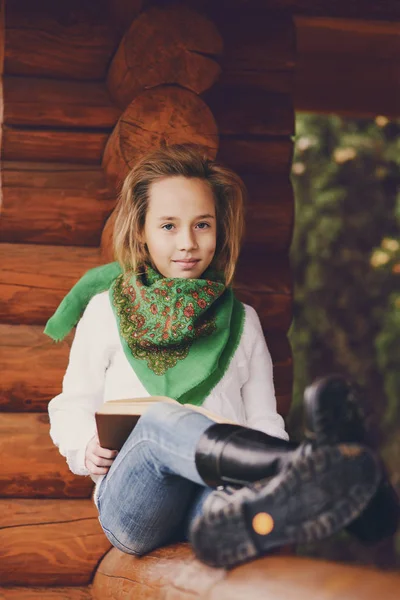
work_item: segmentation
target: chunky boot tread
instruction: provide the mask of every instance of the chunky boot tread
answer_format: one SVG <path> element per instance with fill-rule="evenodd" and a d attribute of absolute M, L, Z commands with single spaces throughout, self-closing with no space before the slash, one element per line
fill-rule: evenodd
<path fill-rule="evenodd" d="M 355 518 L 365 507 L 377 489 L 381 475 L 375 455 L 368 449 L 352 445 L 342 445 L 334 447 L 322 447 L 307 456 L 298 456 L 286 470 L 274 478 L 252 484 L 238 491 L 228 498 L 225 505 L 216 510 L 212 510 L 212 494 L 205 504 L 203 513 L 193 524 L 191 531 L 191 541 L 198 558 L 211 566 L 228 568 L 263 555 L 275 547 L 292 543 L 304 543 L 319 540 L 334 534 Z M 253 528 L 254 517 L 261 513 L 267 513 L 275 525 L 267 535 L 258 535 Z"/>
<path fill-rule="evenodd" d="M 343 443 L 354 443 L 369 446 L 363 415 L 356 393 L 351 385 L 340 375 L 331 375 L 317 380 L 305 390 L 304 399 L 306 437 L 315 447 Z M 347 526 L 347 531 L 365 544 L 378 542 L 395 534 L 400 522 L 400 500 L 382 463 L 382 479 L 377 491 L 363 512 L 352 522 Z"/>

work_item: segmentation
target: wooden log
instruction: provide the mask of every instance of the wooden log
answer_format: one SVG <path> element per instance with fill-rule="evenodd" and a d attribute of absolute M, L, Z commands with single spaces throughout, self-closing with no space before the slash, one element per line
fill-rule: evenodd
<path fill-rule="evenodd" d="M 107 86 L 117 105 L 124 109 L 143 90 L 166 84 L 177 84 L 198 94 L 211 87 L 219 76 L 220 68 L 214 58 L 222 49 L 222 41 L 213 23 L 195 11 L 181 5 L 150 8 L 136 18 L 122 40 L 118 50 L 113 59 L 107 78 Z"/>
<path fill-rule="evenodd" d="M 375 59 L 355 59 L 350 56 L 317 55 L 313 57 L 300 57 L 295 85 L 294 100 L 296 110 L 305 112 L 326 113 L 332 113 L 351 118 L 367 118 L 372 119 L 381 114 L 389 117 L 396 118 L 400 117 L 400 104 L 398 100 L 398 82 L 400 78 L 400 72 L 399 59 L 391 61 Z M 368 69 L 368 78 L 362 78 L 359 74 Z"/>
<path fill-rule="evenodd" d="M 289 414 L 292 397 L 293 377 L 293 363 L 291 346 L 287 337 L 286 333 L 281 331 L 272 329 L 264 331 L 267 344 L 272 358 L 273 364 L 274 386 L 277 399 L 278 412 L 285 417 Z"/>
<path fill-rule="evenodd" d="M 2 458 L 2 467 L 0 475 L 0 497 L 25 498 L 89 498 L 93 487 L 93 483 L 90 477 L 75 476 L 68 468 L 65 458 L 60 455 L 58 450 L 54 445 L 49 434 L 49 420 L 47 414 L 7 413 L 2 413 L 0 421 L 0 450 Z"/>
<path fill-rule="evenodd" d="M 4 109 L 3 94 L 3 83 L 4 61 L 5 30 L 5 0 L 0 0 L 0 153 L 2 146 L 2 140 L 3 118 Z M 1 191 L 0 193 L 0 207 L 1 205 Z M 1 187 L 1 178 L 0 180 L 0 189 Z M 0 155 L 1 158 L 1 152 Z"/>
<path fill-rule="evenodd" d="M 239 71 L 246 76 L 246 71 L 252 71 L 260 74 L 269 71 L 279 71 L 292 70 L 295 65 L 296 56 L 295 31 L 292 14 L 280 11 L 275 13 L 262 9 L 253 2 L 245 8 L 238 4 L 231 6 L 229 11 L 222 5 L 216 4 L 212 7 L 211 12 L 224 41 L 224 52 L 220 62 L 223 73 L 233 71 L 238 79 Z"/>
<path fill-rule="evenodd" d="M 0 76 L 3 77 L 4 67 L 4 56 L 5 34 L 5 0 L 0 0 Z"/>
<path fill-rule="evenodd" d="M 38 587 L 16 587 L 0 588 L 0 600 L 91 600 L 92 598 L 91 590 L 89 586 L 85 587 L 56 587 L 52 588 Z"/>
<path fill-rule="evenodd" d="M 111 18 L 113 25 L 120 34 L 123 34 L 130 25 L 135 17 L 139 14 L 143 4 L 143 0 L 107 0 L 108 12 Z"/>
<path fill-rule="evenodd" d="M 295 30 L 291 14 L 280 10 L 274 13 L 253 2 L 247 3 L 245 8 L 242 4 L 230 2 L 229 9 L 221 3 L 214 3 L 210 6 L 207 14 L 215 21 L 224 40 L 224 51 L 220 61 L 222 72 L 221 77 L 217 85 L 230 86 L 256 87 L 263 90 L 267 93 L 292 94 L 294 83 L 294 66 L 296 61 Z"/>
<path fill-rule="evenodd" d="M 99 164 L 101 160 L 108 137 L 108 133 L 96 132 L 69 131 L 55 130 L 28 130 L 3 126 L 3 159 L 13 161 L 37 161 L 80 162 L 90 164 Z"/>
<path fill-rule="evenodd" d="M 237 274 L 234 286 L 239 299 L 255 308 L 259 314 L 262 323 L 265 330 L 272 329 L 286 332 L 290 326 L 292 317 L 292 304 L 291 273 L 289 261 L 285 253 L 274 253 L 270 251 L 270 247 L 266 241 L 267 235 L 259 234 L 252 226 L 258 217 L 256 210 L 248 228 L 248 236 L 239 261 Z M 113 219 L 111 215 L 103 232 L 102 241 L 102 257 L 105 263 L 113 260 L 112 245 L 112 235 Z M 285 248 L 289 244 L 291 235 L 287 234 L 285 242 Z M 256 179 L 252 181 L 260 181 Z"/>
<path fill-rule="evenodd" d="M 298 46 L 298 59 L 294 95 L 295 106 L 299 110 L 303 110 L 372 118 L 379 114 L 395 117 L 400 115 L 399 89 L 400 71 L 400 23 L 380 23 L 375 21 L 313 18 L 297 18 L 296 23 Z M 368 77 L 359 77 L 365 69 L 368 69 Z"/>
<path fill-rule="evenodd" d="M 70 347 L 73 336 L 73 332 L 63 341 L 57 344 L 43 334 L 43 326 L 21 325 L 8 325 L 0 324 L 0 370 L 2 374 L 0 386 L 0 411 L 17 412 L 46 412 L 49 400 L 61 391 L 62 380 L 67 366 Z"/>
<path fill-rule="evenodd" d="M 101 264 L 100 253 L 98 249 L 75 247 L 50 246 L 9 244 L 0 244 L 0 322 L 19 324 L 44 324 L 53 313 L 65 295 L 82 275 L 89 269 Z"/>
<path fill-rule="evenodd" d="M 276 395 L 278 412 L 280 413 L 285 420 L 289 415 L 292 403 L 292 391 L 288 394 L 283 394 L 279 393 Z"/>
<path fill-rule="evenodd" d="M 286 555 L 281 556 L 271 555 L 230 570 L 212 568 L 196 560 L 189 544 L 179 544 L 156 550 L 146 556 L 139 558 L 127 555 L 114 548 L 102 560 L 95 574 L 92 591 L 94 600 L 123 600 L 167 598 L 183 600 L 242 600 L 247 598 L 253 600 L 287 600 L 301 597 L 325 600 L 373 600 L 380 595 L 387 600 L 397 600 L 400 575 L 363 567 L 351 566 L 325 561 Z"/>
<path fill-rule="evenodd" d="M 294 220 L 294 200 L 292 186 L 288 178 L 240 173 L 248 190 L 248 200 L 245 212 L 246 222 L 244 243 L 247 248 L 258 247 L 263 247 L 263 253 L 280 253 L 288 251 L 291 244 Z M 114 214 L 113 212 L 105 225 L 101 238 L 101 246 L 102 258 L 106 264 L 114 260 L 112 244 L 113 240 Z"/>
<path fill-rule="evenodd" d="M 225 87 L 236 86 L 261 89 L 265 94 L 273 94 L 292 95 L 295 84 L 295 69 L 291 67 L 276 70 L 257 68 L 254 69 L 243 67 L 234 63 L 229 65 L 229 69 L 223 70 L 217 84 Z"/>
<path fill-rule="evenodd" d="M 7 5 L 6 23 L 5 72 L 9 74 L 66 79 L 91 80 L 103 80 L 116 45 L 116 32 L 107 20 L 107 14 L 102 8 L 102 3 L 94 2 L 80 2 L 76 0 L 59 3 L 45 1 L 33 4 L 28 1 L 15 0 Z"/>
<path fill-rule="evenodd" d="M 275 138 L 247 136 L 242 139 L 228 136 L 221 136 L 219 144 L 219 149 L 217 159 L 240 173 L 244 172 L 258 175 L 267 174 L 289 177 L 293 153 L 293 142 L 288 138 Z"/>
<path fill-rule="evenodd" d="M 119 184 L 139 158 L 146 152 L 163 144 L 185 143 L 189 142 L 204 146 L 208 151 L 211 157 L 215 156 L 218 143 L 218 136 L 217 127 L 209 109 L 199 96 L 193 93 L 178 87 L 168 86 L 160 86 L 142 93 L 133 100 L 121 117 L 109 139 L 103 156 L 103 167 L 110 178 Z"/>
<path fill-rule="evenodd" d="M 287 407 L 283 407 L 282 412 L 279 402 L 279 396 L 286 396 L 292 394 L 293 378 L 293 362 L 290 356 L 284 363 L 280 364 L 275 364 L 273 369 L 274 381 L 275 392 L 278 399 L 278 411 L 285 416 L 287 415 L 286 408 Z"/>
<path fill-rule="evenodd" d="M 96 508 L 91 500 L 25 500 L 11 499 L 0 501 L 0 580 L 3 586 L 84 586 L 90 583 L 98 562 L 110 547 L 98 521 Z"/>
<path fill-rule="evenodd" d="M 271 328 L 275 326 L 278 329 L 286 332 L 290 328 L 292 317 L 292 299 L 289 295 L 276 293 L 270 293 L 257 291 L 247 288 L 241 288 L 236 286 L 235 290 L 239 300 L 254 307 L 257 312 L 262 324 L 267 328 Z"/>
<path fill-rule="evenodd" d="M 343 19 L 304 17 L 297 16 L 295 20 L 298 52 L 303 56 L 312 55 L 318 52 L 324 55 L 331 55 L 335 54 L 340 57 L 349 58 L 350 56 L 368 59 L 396 60 L 396 57 L 400 51 L 400 23 L 394 21 L 388 22 L 371 21 L 364 18 L 358 19 Z"/>
<path fill-rule="evenodd" d="M 270 257 L 264 256 L 259 252 L 253 252 L 246 255 L 242 254 L 239 261 L 237 272 L 233 286 L 239 300 L 254 307 L 258 314 L 264 330 L 275 329 L 286 332 L 290 326 L 292 318 L 292 304 L 291 271 L 288 257 L 281 255 Z"/>
<path fill-rule="evenodd" d="M 221 136 L 240 136 L 259 135 L 263 136 L 268 135 L 285 136 L 294 134 L 294 113 L 291 93 L 268 92 L 261 87 L 245 85 L 240 86 L 216 84 L 211 91 L 205 94 L 204 98 L 211 110 L 218 125 L 218 129 Z"/>
<path fill-rule="evenodd" d="M 65 189 L 79 189 L 95 194 L 102 199 L 109 199 L 111 194 L 114 192 L 107 182 L 102 169 L 91 165 L 72 163 L 59 163 L 11 161 L 2 161 L 2 182 L 4 187 L 23 187 L 39 189 L 47 188 L 60 190 Z"/>
<path fill-rule="evenodd" d="M 12 324 L 44 324 L 57 307 L 64 296 L 85 271 L 100 264 L 100 251 L 93 249 L 36 245 L 34 254 L 30 245 L 0 244 L 0 321 Z M 241 262 L 236 285 L 239 298 L 254 306 L 259 312 L 262 323 L 265 328 L 280 329 L 286 331 L 290 324 L 291 314 L 290 268 L 286 259 L 264 257 L 259 252 L 250 255 L 247 263 Z"/>
<path fill-rule="evenodd" d="M 294 220 L 294 198 L 293 189 L 288 177 L 281 176 L 249 174 L 240 172 L 248 192 L 248 201 L 246 207 L 246 225 L 244 242 L 247 247 L 262 247 L 265 253 L 279 253 L 288 252 L 292 239 Z"/>
<path fill-rule="evenodd" d="M 21 187 L 4 185 L 2 215 L 0 222 L 0 234 L 3 242 L 62 244 L 84 246 L 98 246 L 100 242 L 101 232 L 108 217 L 115 205 L 115 192 L 109 189 L 108 198 L 101 187 L 99 191 L 88 191 L 78 187 L 74 189 L 69 186 L 65 190 L 60 186 L 52 188 L 29 186 L 29 181 L 37 176 L 34 171 L 27 171 L 25 180 L 20 175 Z"/>
<path fill-rule="evenodd" d="M 0 325 L 0 371 L 2 375 L 0 386 L 0 412 L 46 412 L 49 399 L 58 394 L 61 390 L 62 379 L 67 366 L 70 347 L 73 336 L 73 332 L 62 342 L 56 344 L 44 335 L 42 327 L 29 325 Z M 265 330 L 266 341 L 271 354 L 274 365 L 274 377 L 277 396 L 287 395 L 291 392 L 292 370 L 291 349 L 285 333 L 275 329 Z"/>
<path fill-rule="evenodd" d="M 288 256 L 284 254 L 280 255 L 262 255 L 263 247 L 256 249 L 252 249 L 248 252 L 242 251 L 238 263 L 234 283 L 235 289 L 243 289 L 247 287 L 257 292 L 274 293 L 278 292 L 287 295 L 291 295 L 292 291 L 292 283 L 290 263 Z M 264 325 L 267 330 L 269 328 Z"/>
<path fill-rule="evenodd" d="M 9 77 L 4 77 L 4 123 L 9 125 L 62 128 L 105 129 L 109 130 L 113 128 L 119 117 L 121 111 L 113 105 L 104 83 L 47 79 L 30 77 Z"/>
<path fill-rule="evenodd" d="M 290 266 L 288 258 L 283 254 L 271 254 L 267 243 L 259 243 L 256 237 L 251 238 L 251 230 L 249 234 L 251 243 L 245 244 L 238 265 L 237 275 L 235 279 L 234 287 L 240 300 L 255 307 L 258 312 L 263 326 L 266 330 L 275 329 L 287 331 L 291 323 L 292 315 L 292 299 Z M 112 246 L 112 216 L 108 222 L 102 237 L 102 257 L 105 262 L 113 261 Z"/>
<path fill-rule="evenodd" d="M 233 9 L 247 11 L 250 7 L 256 12 L 259 20 L 267 23 L 275 11 L 285 14 L 304 15 L 323 17 L 328 17 L 371 20 L 375 19 L 393 21 L 400 20 L 400 7 L 397 0 L 386 0 L 378 3 L 374 0 L 354 0 L 350 3 L 346 0 L 337 0 L 333 3 L 329 0 L 255 0 L 249 2 L 245 0 L 231 0 L 227 2 L 210 2 L 208 14 L 213 15 L 219 14 L 222 18 L 227 12 L 232 13 Z M 197 7 L 201 0 L 186 0 Z M 228 4 L 230 11 L 223 10 Z"/>

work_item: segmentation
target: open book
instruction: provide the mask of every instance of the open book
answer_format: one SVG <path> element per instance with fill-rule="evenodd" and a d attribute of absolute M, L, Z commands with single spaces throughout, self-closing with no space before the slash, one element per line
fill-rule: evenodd
<path fill-rule="evenodd" d="M 141 416 L 152 404 L 159 402 L 166 402 L 181 405 L 175 400 L 165 396 L 151 396 L 149 397 L 107 401 L 101 405 L 95 414 L 98 436 L 101 447 L 114 450 L 120 450 Z M 197 406 L 189 404 L 183 405 L 201 413 L 216 422 L 223 423 L 231 423 L 233 422 L 213 413 L 201 406 Z"/>

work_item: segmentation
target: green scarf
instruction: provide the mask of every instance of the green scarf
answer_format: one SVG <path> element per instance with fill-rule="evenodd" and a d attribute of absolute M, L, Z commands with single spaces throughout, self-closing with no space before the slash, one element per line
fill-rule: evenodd
<path fill-rule="evenodd" d="M 201 279 L 165 278 L 148 265 L 142 275 L 123 273 L 117 262 L 88 271 L 63 300 L 56 312 L 46 325 L 45 333 L 57 341 L 62 340 L 78 321 L 92 296 L 109 289 L 111 303 L 116 317 L 123 349 L 131 366 L 150 395 L 163 395 L 171 397 L 182 403 L 201 404 L 225 373 L 240 341 L 244 322 L 244 307 L 214 271 L 207 270 Z"/>

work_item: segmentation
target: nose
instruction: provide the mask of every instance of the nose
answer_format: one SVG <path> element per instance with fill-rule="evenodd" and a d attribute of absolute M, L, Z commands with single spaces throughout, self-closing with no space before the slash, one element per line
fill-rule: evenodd
<path fill-rule="evenodd" d="M 191 251 L 198 248 L 198 244 L 197 242 L 196 235 L 192 228 L 182 228 L 179 234 L 177 241 L 177 248 L 181 251 Z"/>

